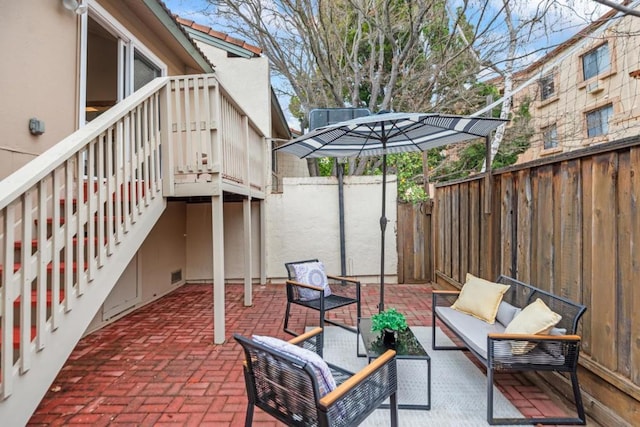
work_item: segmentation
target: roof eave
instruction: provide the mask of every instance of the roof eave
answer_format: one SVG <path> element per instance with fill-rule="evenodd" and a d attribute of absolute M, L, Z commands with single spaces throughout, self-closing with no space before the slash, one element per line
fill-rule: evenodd
<path fill-rule="evenodd" d="M 214 67 L 196 45 L 179 23 L 175 20 L 170 11 L 162 1 L 156 0 L 143 0 L 144 3 L 167 29 L 186 51 L 206 73 L 212 73 L 215 71 Z"/>

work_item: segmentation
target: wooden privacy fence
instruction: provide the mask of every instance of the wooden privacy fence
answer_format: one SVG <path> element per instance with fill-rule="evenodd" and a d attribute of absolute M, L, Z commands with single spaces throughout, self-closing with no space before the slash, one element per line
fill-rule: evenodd
<path fill-rule="evenodd" d="M 584 304 L 589 307 L 581 323 L 582 346 L 580 379 L 588 411 L 598 420 L 612 420 L 617 416 L 634 425 L 640 424 L 640 245 L 640 137 L 601 145 L 547 159 L 495 171 L 488 186 L 484 176 L 437 186 L 435 201 L 435 273 L 437 283 L 459 287 L 468 272 L 487 279 L 494 279 L 502 273 Z M 564 395 L 570 395 L 565 382 L 553 377 L 552 381 Z"/>
<path fill-rule="evenodd" d="M 431 281 L 433 276 L 432 253 L 432 202 L 425 202 L 420 204 L 398 203 L 397 207 L 398 229 L 397 235 L 398 257 L 398 283 L 426 283 Z"/>

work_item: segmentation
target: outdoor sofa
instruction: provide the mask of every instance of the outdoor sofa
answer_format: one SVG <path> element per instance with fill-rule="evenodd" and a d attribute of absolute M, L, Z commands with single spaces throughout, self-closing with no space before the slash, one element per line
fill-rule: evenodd
<path fill-rule="evenodd" d="M 466 283 L 460 291 L 434 290 L 432 300 L 433 350 L 468 350 L 487 368 L 487 423 L 492 424 L 585 424 L 586 420 L 577 377 L 577 369 L 581 338 L 577 333 L 578 323 L 587 307 L 501 274 L 496 282 L 490 282 L 468 275 Z M 493 373 L 502 371 L 512 372 L 533 371 L 547 371 L 566 372 L 570 376 L 577 417 L 525 418 L 495 418 L 493 412 Z M 462 346 L 438 345 L 436 341 L 435 328 L 438 319 L 463 342 Z"/>

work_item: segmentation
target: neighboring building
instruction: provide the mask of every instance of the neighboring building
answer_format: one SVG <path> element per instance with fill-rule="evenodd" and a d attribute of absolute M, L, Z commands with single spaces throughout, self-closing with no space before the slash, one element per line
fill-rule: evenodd
<path fill-rule="evenodd" d="M 523 102 L 528 102 L 534 130 L 530 148 L 518 158 L 520 163 L 597 144 L 637 135 L 640 131 L 640 106 L 638 102 L 640 70 L 640 19 L 633 16 L 621 16 L 611 11 L 539 60 L 517 74 L 514 79 L 514 88 L 525 85 L 524 89 L 514 94 L 514 112 Z"/>

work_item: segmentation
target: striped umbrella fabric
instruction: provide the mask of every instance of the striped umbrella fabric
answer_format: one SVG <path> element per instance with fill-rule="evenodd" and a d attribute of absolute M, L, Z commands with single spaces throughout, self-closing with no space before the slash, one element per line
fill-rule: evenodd
<path fill-rule="evenodd" d="M 483 138 L 508 121 L 501 119 L 420 113 L 384 113 L 354 119 L 318 128 L 276 149 L 277 150 L 293 154 L 301 158 L 340 157 L 383 156 L 382 171 L 382 211 L 380 219 L 381 238 L 380 293 L 379 312 L 384 310 L 384 255 L 386 225 L 388 221 L 385 215 L 387 154 L 426 150 L 444 145 L 457 143 L 478 138 Z"/>
<path fill-rule="evenodd" d="M 487 136 L 494 130 L 508 120 L 500 119 L 420 113 L 387 113 L 363 117 L 318 128 L 276 149 L 302 158 L 371 156 L 414 151 L 424 151 L 428 149 Z"/>

